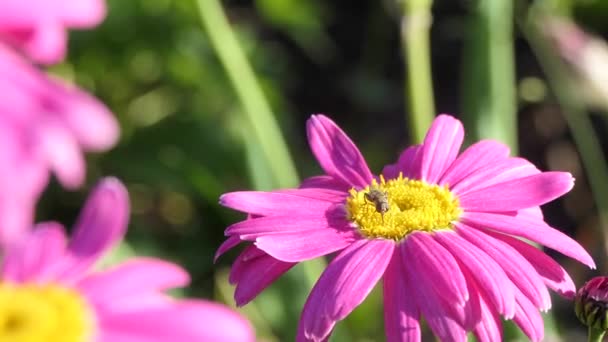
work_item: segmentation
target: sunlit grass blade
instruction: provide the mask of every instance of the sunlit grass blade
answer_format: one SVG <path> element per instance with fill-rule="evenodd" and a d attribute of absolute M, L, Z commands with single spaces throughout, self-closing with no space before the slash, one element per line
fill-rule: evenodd
<path fill-rule="evenodd" d="M 247 124 L 251 131 L 246 137 L 246 144 L 259 144 L 261 153 L 257 158 L 263 158 L 275 181 L 275 185 L 279 187 L 294 187 L 298 181 L 297 173 L 284 139 L 268 102 L 249 63 L 245 54 L 228 22 L 219 0 L 197 0 L 198 5 L 203 25 L 214 48 L 227 73 L 230 80 L 243 107 Z"/>

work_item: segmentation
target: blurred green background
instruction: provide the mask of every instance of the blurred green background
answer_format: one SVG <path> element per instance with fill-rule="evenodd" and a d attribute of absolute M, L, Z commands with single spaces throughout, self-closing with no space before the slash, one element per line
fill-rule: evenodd
<path fill-rule="evenodd" d="M 230 78 L 199 12 L 212 0 L 108 0 L 109 16 L 97 30 L 71 33 L 69 60 L 48 70 L 77 83 L 103 100 L 119 118 L 123 132 L 119 145 L 108 153 L 88 156 L 88 187 L 70 194 L 53 183 L 45 193 L 38 211 L 39 220 L 52 219 L 72 223 L 90 186 L 102 175 L 115 175 L 127 184 L 133 206 L 128 240 L 112 257 L 120 258 L 132 253 L 161 256 L 184 265 L 192 275 L 192 285 L 182 293 L 222 301 L 232 305 L 232 287 L 225 282 L 228 269 L 237 252 L 230 252 L 213 265 L 213 254 L 223 239 L 223 228 L 243 217 L 217 205 L 220 193 L 242 189 L 268 189 L 321 173 L 307 146 L 304 123 L 311 113 L 323 113 L 333 118 L 357 143 L 374 173 L 395 160 L 401 151 L 416 139 L 411 129 L 412 99 L 403 94 L 409 68 L 401 46 L 400 27 L 411 19 L 398 1 L 373 1 L 267 0 L 222 2 L 225 12 L 285 139 L 299 175 L 275 172 L 285 161 L 259 157 L 265 148 L 248 115 L 260 115 L 243 103 L 235 85 L 249 76 L 238 71 Z M 451 113 L 465 121 L 469 138 L 491 136 L 519 146 L 519 154 L 545 170 L 568 170 L 578 179 L 573 192 L 543 208 L 548 222 L 573 236 L 595 256 L 599 273 L 606 273 L 606 227 L 602 222 L 607 206 L 605 154 L 606 148 L 607 113 L 604 95 L 586 96 L 594 86 L 583 66 L 571 62 L 586 60 L 581 57 L 570 58 L 559 40 L 570 32 L 548 29 L 550 19 L 560 15 L 599 37 L 608 32 L 608 3 L 604 1 L 567 1 L 442 0 L 433 2 L 430 47 L 435 113 Z M 261 341 L 293 341 L 297 319 L 307 292 L 318 274 L 320 264 L 296 268 L 243 310 L 256 326 Z M 380 292 L 376 291 L 344 322 L 340 324 L 333 340 L 384 341 Z M 554 296 L 555 327 L 547 327 L 547 341 L 559 334 L 564 342 L 580 338 L 585 330 L 578 325 L 569 302 Z M 570 271 L 578 287 L 593 274 L 580 265 L 548 251 Z M 599 62 L 592 73 L 608 67 Z M 506 331 L 507 340 L 521 338 Z M 211 30 L 221 30 L 211 22 Z"/>

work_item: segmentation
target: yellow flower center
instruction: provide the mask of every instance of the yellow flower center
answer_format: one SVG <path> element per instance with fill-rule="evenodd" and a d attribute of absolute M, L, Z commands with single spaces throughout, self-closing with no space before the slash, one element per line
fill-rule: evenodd
<path fill-rule="evenodd" d="M 80 294 L 68 288 L 52 284 L 22 284 L 0 283 L 0 341 L 31 342 L 48 342 L 52 341 L 69 342 L 84 342 L 92 340 L 94 329 L 94 322 L 88 305 Z"/>
<path fill-rule="evenodd" d="M 430 232 L 443 229 L 451 229 L 454 221 L 458 219 L 462 212 L 457 198 L 450 192 L 448 188 L 426 183 L 424 181 L 405 178 L 400 174 L 398 178 L 387 180 L 380 176 L 380 184 L 375 180 L 367 187 L 359 191 L 352 189 L 346 203 L 349 220 L 353 222 L 364 236 L 371 239 L 376 238 L 390 239 L 399 241 L 414 231 L 423 231 Z"/>

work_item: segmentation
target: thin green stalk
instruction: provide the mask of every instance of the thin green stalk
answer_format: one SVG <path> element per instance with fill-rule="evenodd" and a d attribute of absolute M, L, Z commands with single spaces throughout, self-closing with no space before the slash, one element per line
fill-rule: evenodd
<path fill-rule="evenodd" d="M 260 175 L 261 170 L 267 170 L 273 174 L 275 184 L 271 188 L 282 187 L 295 187 L 298 183 L 298 178 L 294 164 L 290 156 L 284 140 L 270 107 L 261 89 L 254 73 L 229 24 L 219 0 L 197 0 L 202 22 L 214 48 L 220 59 L 239 98 L 252 131 L 251 134 L 244 134 L 246 139 L 248 156 L 250 160 L 249 166 L 255 171 L 253 176 L 258 186 L 271 187 Z M 323 258 L 318 258 L 301 264 L 300 270 L 294 269 L 277 281 L 277 286 L 288 285 L 289 291 L 281 291 L 281 303 L 294 305 L 293 283 L 300 284 L 306 291 L 310 290 L 327 264 Z M 296 331 L 296 327 L 289 327 L 285 334 L 292 334 Z M 296 316 L 289 322 L 297 322 Z M 261 158 L 254 159 L 257 155 Z"/>
<path fill-rule="evenodd" d="M 605 333 L 605 331 L 604 330 L 600 330 L 590 327 L 588 329 L 588 342 L 599 342 L 603 341 L 603 337 Z"/>
<path fill-rule="evenodd" d="M 468 138 L 472 141 L 487 138 L 499 140 L 510 146 L 515 155 L 517 151 L 517 114 L 514 55 L 513 46 L 513 0 L 477 0 L 469 16 L 468 31 L 465 43 L 463 60 L 462 109 L 463 118 L 469 134 Z"/>
<path fill-rule="evenodd" d="M 244 109 L 245 115 L 251 128 L 251 136 L 246 136 L 248 144 L 259 144 L 261 153 L 274 177 L 277 187 L 292 187 L 298 185 L 298 176 L 284 139 L 267 100 L 248 61 L 244 52 L 238 42 L 235 34 L 229 24 L 219 0 L 197 0 L 198 5 L 203 25 L 214 48 L 220 60 L 224 67 Z"/>
<path fill-rule="evenodd" d="M 431 10 L 432 0 L 402 0 L 403 4 L 403 16 L 401 24 L 401 34 L 402 46 L 406 75 L 406 89 L 405 94 L 408 105 L 408 115 L 406 119 L 409 125 L 410 138 L 417 143 L 422 141 L 435 115 L 432 77 L 431 68 L 430 43 Z"/>
<path fill-rule="evenodd" d="M 604 157 L 599 140 L 581 98 L 577 97 L 576 92 L 573 88 L 574 84 L 565 72 L 566 67 L 541 35 L 536 23 L 542 22 L 543 14 L 532 9 L 527 22 L 522 24 L 522 30 L 536 55 L 541 66 L 555 95 L 557 101 L 563 111 L 564 117 L 570 128 L 573 138 L 581 157 L 598 211 L 600 222 L 598 229 L 604 239 L 604 248 L 608 250 L 608 182 L 608 166 Z"/>

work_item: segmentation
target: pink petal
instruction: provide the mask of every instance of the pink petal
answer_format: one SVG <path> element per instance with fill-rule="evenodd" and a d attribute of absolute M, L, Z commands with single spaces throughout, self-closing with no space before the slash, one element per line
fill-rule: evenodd
<path fill-rule="evenodd" d="M 105 105 L 95 98 L 87 93 L 79 89 L 69 85 L 54 81 L 57 93 L 61 92 L 61 97 L 57 97 L 57 100 L 61 99 L 60 103 L 61 109 L 59 113 L 64 122 L 80 145 L 86 150 L 91 151 L 104 151 L 112 147 L 119 140 L 120 130 L 117 120 Z"/>
<path fill-rule="evenodd" d="M 420 317 L 420 313 L 411 289 L 409 287 L 409 281 L 406 277 L 401 259 L 400 252 L 395 252 L 384 274 L 383 281 L 384 313 L 387 342 L 414 341 L 420 341 L 421 337 L 421 333 L 419 321 Z"/>
<path fill-rule="evenodd" d="M 511 235 L 522 237 L 553 249 L 582 263 L 592 268 L 595 268 L 595 264 L 592 258 L 579 243 L 561 232 L 549 226 L 545 222 L 525 217 L 516 217 L 495 213 L 467 213 L 465 212 L 461 218 L 462 222 L 480 229 L 492 230 Z"/>
<path fill-rule="evenodd" d="M 45 272 L 65 253 L 66 237 L 63 228 L 60 224 L 52 222 L 37 224 L 34 230 L 25 235 L 20 241 L 7 249 L 4 258 L 2 265 L 2 274 L 1 278 L 5 281 L 22 282 L 34 281 L 44 279 Z"/>
<path fill-rule="evenodd" d="M 482 140 L 470 146 L 461 154 L 457 158 L 444 173 L 438 183 L 440 185 L 448 185 L 451 187 L 457 184 L 475 171 L 487 165 L 492 165 L 507 158 L 510 152 L 509 147 L 499 142 L 492 140 Z"/>
<path fill-rule="evenodd" d="M 472 172 L 458 183 L 452 184 L 451 191 L 460 196 L 473 191 L 498 183 L 540 173 L 536 167 L 528 161 L 522 158 L 507 158 L 492 164 L 484 166 Z"/>
<path fill-rule="evenodd" d="M 89 275 L 80 281 L 76 285 L 79 290 L 86 295 L 89 301 L 97 306 L 120 308 L 121 302 L 132 297 L 151 292 L 160 291 L 173 288 L 182 287 L 188 284 L 190 280 L 189 274 L 178 265 L 157 259 L 139 257 L 130 259 L 123 263 L 106 270 Z"/>
<path fill-rule="evenodd" d="M 214 256 L 214 264 L 224 253 L 240 244 L 242 240 L 241 240 L 239 236 L 230 236 L 222 243 L 216 252 Z"/>
<path fill-rule="evenodd" d="M 432 280 L 427 277 L 421 276 L 422 274 L 408 264 L 411 260 L 408 252 L 406 244 L 402 244 L 400 249 L 404 268 L 405 275 L 411 290 L 411 294 L 416 301 L 417 305 L 426 321 L 433 332 L 440 340 L 445 341 L 465 342 L 467 340 L 466 333 L 463 323 L 454 317 L 454 310 L 462 309 L 462 306 L 452 304 L 441 300 L 442 295 L 436 292 L 435 287 Z"/>
<path fill-rule="evenodd" d="M 18 49 L 23 49 L 30 58 L 38 62 L 46 64 L 52 64 L 57 63 L 64 59 L 66 53 L 67 41 L 67 33 L 65 29 L 56 18 L 45 18 L 45 20 L 41 21 L 32 29 L 31 34 L 23 37 L 27 39 L 19 39 L 22 37 L 13 36 L 11 43 L 16 45 Z"/>
<path fill-rule="evenodd" d="M 319 176 L 315 176 L 304 179 L 298 188 L 321 188 L 330 189 L 343 192 L 347 192 L 352 186 L 342 181 L 331 176 L 323 175 Z"/>
<path fill-rule="evenodd" d="M 79 187 L 84 181 L 86 169 L 85 162 L 77 142 L 69 131 L 68 131 L 55 120 L 47 120 L 41 124 L 39 133 L 43 138 L 42 145 L 43 153 L 47 156 L 49 165 L 55 172 L 60 182 L 66 187 L 72 189 Z"/>
<path fill-rule="evenodd" d="M 503 234 L 487 231 L 487 234 L 508 244 L 515 249 L 524 257 L 529 261 L 541 277 L 546 285 L 550 288 L 567 298 L 574 298 L 576 290 L 575 285 L 567 272 L 554 260 L 540 250 L 529 244 L 522 241 Z"/>
<path fill-rule="evenodd" d="M 393 253 L 395 242 L 386 240 L 368 240 L 364 239 L 355 242 L 339 254 L 329 265 L 311 291 L 303 310 L 298 330 L 297 341 L 320 341 L 328 337 L 336 322 L 343 319 L 357 306 L 363 301 L 384 273 Z"/>
<path fill-rule="evenodd" d="M 255 245 L 260 249 L 277 259 L 286 262 L 296 262 L 313 259 L 317 257 L 326 255 L 345 248 L 360 238 L 354 230 L 348 231 L 342 231 L 331 228 L 323 228 L 304 231 L 278 233 L 258 237 L 255 241 Z"/>
<path fill-rule="evenodd" d="M 544 336 L 544 322 L 538 310 L 526 296 L 518 290 L 516 288 L 516 300 L 517 304 L 516 313 L 513 320 L 528 337 L 532 341 L 541 341 Z"/>
<path fill-rule="evenodd" d="M 280 261 L 268 255 L 254 246 L 250 246 L 238 256 L 233 265 L 230 274 L 230 282 L 237 285 L 234 296 L 238 306 L 243 306 L 253 299 L 262 291 L 283 274 L 297 264 L 295 263 L 288 263 Z"/>
<path fill-rule="evenodd" d="M 421 150 L 420 145 L 415 145 L 407 148 L 400 156 L 396 164 L 390 165 L 385 166 L 382 173 L 385 179 L 397 178 L 401 172 L 404 177 L 413 178 L 417 178 L 418 174 L 413 174 L 413 170 L 419 170 L 420 166 L 420 159 L 421 155 L 420 152 Z"/>
<path fill-rule="evenodd" d="M 525 294 L 534 305 L 542 310 L 548 310 L 551 306 L 551 301 L 550 296 L 546 287 L 536 271 L 529 262 L 510 246 L 479 231 L 462 224 L 458 224 L 458 233 L 464 238 L 481 249 L 497 262 L 511 280 L 515 286 L 512 288 L 519 288 L 523 294 Z"/>
<path fill-rule="evenodd" d="M 252 214 L 264 216 L 271 216 L 276 215 L 287 216 L 291 215 L 304 216 L 319 216 L 324 214 L 334 203 L 326 199 L 326 195 L 320 198 L 312 198 L 308 196 L 312 192 L 321 189 L 300 189 L 288 193 L 284 192 L 241 191 L 223 194 L 220 198 L 220 204 L 235 210 Z M 319 191 L 319 196 L 322 196 L 323 192 Z M 342 198 L 346 197 L 345 193 Z"/>
<path fill-rule="evenodd" d="M 101 336 L 100 341 L 107 342 L 115 342 L 119 341 L 128 342 L 165 342 L 180 341 L 249 342 L 255 342 L 255 335 L 251 326 L 242 316 L 224 306 L 204 301 L 189 300 L 154 308 L 146 308 L 138 311 L 134 311 L 100 317 L 100 328 Z"/>
<path fill-rule="evenodd" d="M 373 178 L 373 176 L 360 152 L 355 145 L 345 133 L 332 121 L 328 118 L 322 115 L 314 115 L 307 121 L 307 133 L 310 146 L 319 163 L 325 172 L 329 175 L 348 184 L 362 188 L 368 185 Z"/>
<path fill-rule="evenodd" d="M 336 228 L 352 232 L 353 230 L 344 216 L 343 210 L 335 214 L 331 213 L 325 214 L 320 212 L 318 217 L 267 216 L 238 222 L 228 227 L 225 231 L 225 235 L 229 236 L 234 235 L 241 236 L 241 239 L 251 240 L 261 236 L 272 234 L 280 234 L 294 232 L 303 232 L 312 230 L 327 229 L 336 230 Z M 328 215 L 328 217 L 323 216 Z"/>
<path fill-rule="evenodd" d="M 469 297 L 467 289 L 466 281 L 458 264 L 450 252 L 432 238 L 428 233 L 420 232 L 416 232 L 409 235 L 406 240 L 408 260 L 403 261 L 406 268 L 416 269 L 419 278 L 426 277 L 434 281 L 429 281 L 432 285 L 437 293 L 439 293 L 448 301 L 456 305 L 464 306 Z"/>
<path fill-rule="evenodd" d="M 74 227 L 72 238 L 68 246 L 68 254 L 62 264 L 56 271 L 64 282 L 78 279 L 108 250 L 123 238 L 127 227 L 129 211 L 129 200 L 127 191 L 123 184 L 116 178 L 107 177 L 101 180 L 89 196 Z"/>
<path fill-rule="evenodd" d="M 65 1 L 65 0 L 55 4 L 57 13 L 62 20 L 68 27 L 79 28 L 91 28 L 100 24 L 106 16 L 106 10 L 105 1 L 101 0 L 73 0 Z"/>
<path fill-rule="evenodd" d="M 512 211 L 541 205 L 553 200 L 569 191 L 573 186 L 574 180 L 569 173 L 561 172 L 546 172 L 539 174 L 525 177 L 499 183 L 480 189 L 460 195 L 459 198 L 461 206 L 465 211 Z"/>
<path fill-rule="evenodd" d="M 433 122 L 431 127 L 428 131 L 422 146 L 421 154 L 421 178 L 430 183 L 436 183 L 456 158 L 462 143 L 464 135 L 464 130 L 460 121 L 448 115 L 439 115 Z"/>
<path fill-rule="evenodd" d="M 502 341 L 502 325 L 500 319 L 498 315 L 491 307 L 486 301 L 483 295 L 480 299 L 480 306 L 482 318 L 474 329 L 473 331 L 475 336 L 479 342 L 485 342 Z"/>
<path fill-rule="evenodd" d="M 532 207 L 519 210 L 517 212 L 516 216 L 518 217 L 522 217 L 530 219 L 539 220 L 543 221 L 544 220 L 544 216 L 543 215 L 542 210 L 540 207 L 536 206 L 537 207 Z"/>
<path fill-rule="evenodd" d="M 512 318 L 515 312 L 515 300 L 513 290 L 513 285 L 501 267 L 489 256 L 477 247 L 453 232 L 441 232 L 434 235 L 435 240 L 442 244 L 448 251 L 468 269 L 472 277 L 474 277 L 479 287 L 486 293 L 489 300 L 496 311 L 502 314 L 508 319 Z"/>

